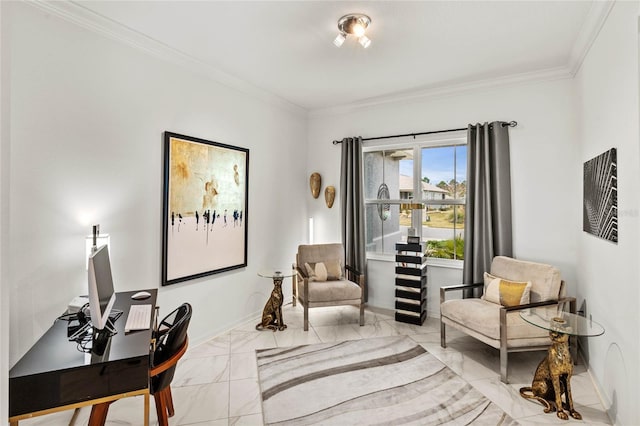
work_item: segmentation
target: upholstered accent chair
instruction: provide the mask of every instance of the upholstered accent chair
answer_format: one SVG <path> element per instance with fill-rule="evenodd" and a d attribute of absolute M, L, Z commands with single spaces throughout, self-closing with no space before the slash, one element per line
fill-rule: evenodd
<path fill-rule="evenodd" d="M 354 305 L 360 307 L 359 322 L 360 326 L 364 325 L 364 274 L 345 264 L 345 252 L 342 244 L 338 243 L 329 244 L 299 245 L 294 266 L 296 273 L 293 278 L 293 307 L 299 300 L 304 309 L 304 330 L 308 331 L 308 308 L 347 305 Z"/>
<path fill-rule="evenodd" d="M 545 309 L 564 310 L 568 307 L 571 313 L 575 313 L 576 301 L 574 297 L 565 297 L 564 283 L 561 279 L 559 270 L 550 265 L 520 260 L 502 256 L 497 256 L 493 259 L 489 273 L 484 273 L 484 283 L 440 287 L 440 300 L 441 346 L 446 348 L 446 325 L 455 328 L 495 348 L 500 350 L 500 374 L 502 382 L 508 383 L 508 352 L 514 352 L 546 349 L 550 345 L 549 332 L 524 321 L 519 314 L 523 309 L 534 307 L 548 307 Z M 483 287 L 483 298 L 452 298 L 447 300 L 447 295 L 450 291 Z M 577 341 L 573 336 L 569 342 L 575 355 Z"/>

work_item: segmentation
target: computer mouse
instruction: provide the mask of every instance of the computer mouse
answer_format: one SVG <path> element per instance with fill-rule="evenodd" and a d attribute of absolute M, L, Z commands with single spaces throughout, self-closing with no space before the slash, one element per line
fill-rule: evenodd
<path fill-rule="evenodd" d="M 141 300 L 149 298 L 151 295 L 149 292 L 145 291 L 141 291 L 132 295 L 131 298 L 135 300 Z"/>

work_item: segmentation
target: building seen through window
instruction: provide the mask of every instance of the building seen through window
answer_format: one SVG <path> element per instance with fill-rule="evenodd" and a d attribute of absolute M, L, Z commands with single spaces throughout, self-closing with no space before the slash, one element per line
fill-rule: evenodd
<path fill-rule="evenodd" d="M 363 156 L 366 235 L 366 248 L 368 253 L 391 254 L 395 253 L 395 242 L 406 241 L 407 235 L 415 235 L 420 237 L 426 248 L 425 254 L 432 258 L 464 260 L 464 228 L 466 189 L 466 139 L 460 138 L 443 144 L 425 143 L 379 147 L 366 147 Z"/>

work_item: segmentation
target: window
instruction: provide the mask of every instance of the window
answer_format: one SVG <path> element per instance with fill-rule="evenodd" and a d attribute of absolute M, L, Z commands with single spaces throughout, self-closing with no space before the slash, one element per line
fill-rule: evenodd
<path fill-rule="evenodd" d="M 464 225 L 466 190 L 466 140 L 463 135 L 451 139 L 425 141 L 408 144 L 388 144 L 384 146 L 367 146 L 363 149 L 366 251 L 371 254 L 394 254 L 395 243 L 406 239 L 407 235 L 417 235 L 425 243 L 427 256 L 432 258 L 464 260 Z"/>

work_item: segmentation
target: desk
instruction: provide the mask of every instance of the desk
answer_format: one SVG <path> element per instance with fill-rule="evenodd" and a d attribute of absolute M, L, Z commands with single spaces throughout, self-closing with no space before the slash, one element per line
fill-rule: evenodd
<path fill-rule="evenodd" d="M 519 390 L 522 397 L 536 400 L 544 406 L 545 414 L 557 410 L 557 415 L 560 419 L 567 420 L 569 415 L 576 419 L 582 419 L 581 415 L 574 409 L 570 381 L 573 371 L 573 361 L 568 346 L 568 339 L 570 335 L 583 337 L 598 336 L 604 333 L 604 328 L 599 324 L 591 320 L 575 314 L 542 308 L 523 309 L 520 313 L 521 318 L 532 325 L 549 331 L 551 342 L 547 355 L 537 367 L 531 387 L 524 387 Z M 562 395 L 566 397 L 562 402 Z"/>
<path fill-rule="evenodd" d="M 131 396 L 144 395 L 145 401 L 144 423 L 148 426 L 149 388 L 149 355 L 154 315 L 152 317 L 149 329 L 132 332 L 125 334 L 124 328 L 131 304 L 151 304 L 155 311 L 157 289 L 150 289 L 151 297 L 145 300 L 132 300 L 130 296 L 138 291 L 116 293 L 116 300 L 113 308 L 121 310 L 123 314 L 115 323 L 117 334 L 112 336 L 103 354 L 99 356 L 78 351 L 76 342 L 67 340 L 67 321 L 57 320 L 33 346 L 9 371 L 9 420 L 12 426 L 17 425 L 20 420 L 51 413 L 114 400 Z"/>

